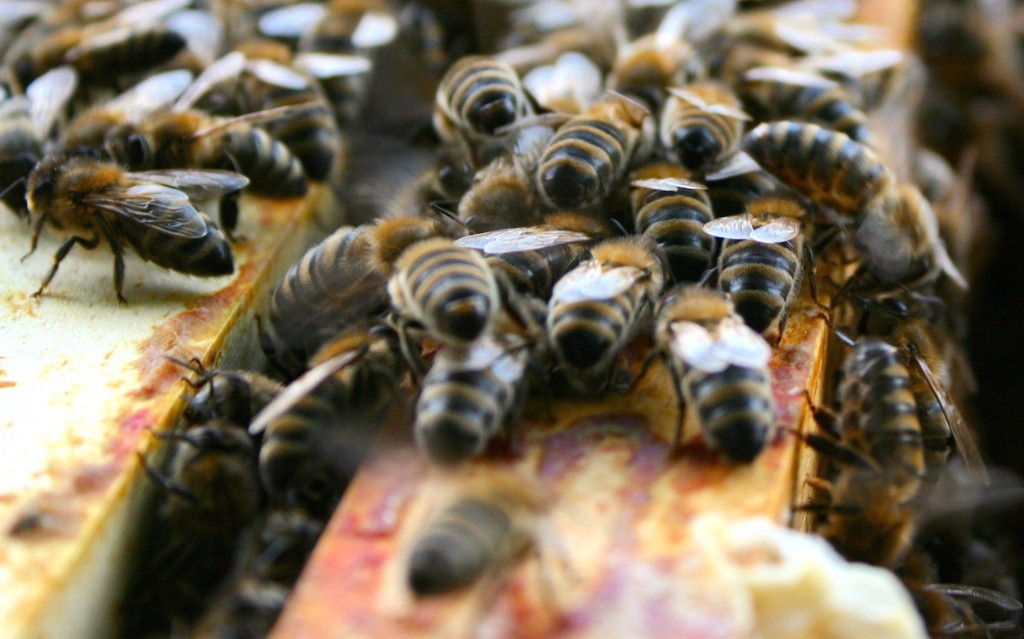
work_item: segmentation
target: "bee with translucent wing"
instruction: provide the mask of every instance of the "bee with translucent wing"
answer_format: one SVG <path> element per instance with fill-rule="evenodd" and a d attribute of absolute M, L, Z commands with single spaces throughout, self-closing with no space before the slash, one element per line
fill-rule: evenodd
<path fill-rule="evenodd" d="M 715 82 L 706 81 L 668 89 L 670 94 L 663 107 L 659 121 L 659 136 L 662 147 L 684 166 L 692 171 L 703 171 L 710 167 L 719 165 L 739 149 L 746 122 L 750 120 L 733 92 L 725 85 Z"/>

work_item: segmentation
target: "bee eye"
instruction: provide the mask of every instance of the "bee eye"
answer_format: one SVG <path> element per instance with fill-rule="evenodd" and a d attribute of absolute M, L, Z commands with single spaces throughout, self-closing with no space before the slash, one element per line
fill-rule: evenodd
<path fill-rule="evenodd" d="M 138 134 L 132 134 L 128 136 L 126 143 L 126 158 L 129 165 L 133 168 L 140 168 L 146 166 L 148 159 L 148 145 L 144 137 Z"/>

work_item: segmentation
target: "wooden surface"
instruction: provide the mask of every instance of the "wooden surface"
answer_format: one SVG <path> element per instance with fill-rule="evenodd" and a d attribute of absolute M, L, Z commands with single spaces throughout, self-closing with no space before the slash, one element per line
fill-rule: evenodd
<path fill-rule="evenodd" d="M 43 298 L 31 298 L 48 269 L 61 238 L 47 230 L 34 254 L 21 262 L 29 244 L 30 231 L 6 210 L 0 211 L 0 266 L 5 274 L 0 283 L 0 562 L 0 626 L 3 637 L 109 637 L 124 564 L 131 551 L 131 533 L 137 522 L 136 510 L 149 484 L 141 473 L 135 451 L 146 451 L 153 440 L 148 432 L 172 425 L 181 413 L 182 371 L 163 357 L 166 353 L 185 359 L 196 357 L 211 365 L 227 352 L 240 364 L 252 350 L 251 318 L 254 304 L 312 240 L 306 200 L 262 201 L 243 199 L 239 232 L 245 239 L 234 246 L 235 275 L 202 279 L 168 271 L 130 256 L 126 259 L 125 307 L 117 303 L 112 286 L 112 255 L 104 245 L 90 252 L 77 247 L 68 255 Z"/>

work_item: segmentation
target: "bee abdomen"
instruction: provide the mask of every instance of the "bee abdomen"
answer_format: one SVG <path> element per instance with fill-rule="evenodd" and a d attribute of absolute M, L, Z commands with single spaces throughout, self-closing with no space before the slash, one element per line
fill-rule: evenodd
<path fill-rule="evenodd" d="M 186 41 L 183 36 L 172 30 L 157 26 L 131 34 L 122 40 L 115 40 L 108 44 L 94 46 L 80 56 L 72 60 L 72 64 L 83 74 L 114 74 L 129 73 L 147 70 L 168 61 L 185 47 Z"/>
<path fill-rule="evenodd" d="M 300 161 L 286 146 L 258 127 L 252 127 L 240 132 L 231 132 L 224 138 L 225 144 L 223 150 L 227 167 L 246 175 L 251 180 L 248 190 L 256 194 L 272 197 L 299 197 L 306 194 L 308 186 L 307 179 Z"/>
<path fill-rule="evenodd" d="M 504 274 L 517 291 L 534 295 L 540 299 L 546 300 L 550 298 L 555 283 L 566 273 L 578 264 L 581 259 L 588 255 L 588 248 L 581 242 L 550 247 L 542 251 L 525 251 L 489 256 L 485 259 L 494 272 Z"/>
<path fill-rule="evenodd" d="M 626 333 L 636 306 L 636 301 L 624 294 L 610 300 L 582 302 L 564 307 L 556 306 L 550 316 L 550 333 L 552 341 L 564 361 L 574 368 L 587 369 L 596 366 L 617 350 L 620 343 L 626 339 Z"/>
<path fill-rule="evenodd" d="M 677 113 L 668 125 L 671 131 L 671 141 L 679 161 L 690 170 L 697 170 L 709 164 L 738 146 L 743 128 L 742 121 L 705 113 L 698 109 L 687 109 Z"/>
<path fill-rule="evenodd" d="M 694 375 L 694 379 L 688 380 L 689 394 L 704 434 L 714 446 L 733 461 L 750 462 L 759 454 L 773 433 L 775 413 L 770 383 L 767 374 L 762 370 L 735 366 L 731 366 L 720 373 Z"/>
<path fill-rule="evenodd" d="M 723 247 L 720 263 L 719 285 L 721 290 L 729 294 L 735 305 L 737 311 L 751 328 L 762 333 L 770 328 L 785 312 L 798 284 L 800 267 L 799 258 L 791 243 L 765 244 L 750 240 L 742 240 L 735 242 L 729 242 Z"/>
<path fill-rule="evenodd" d="M 814 199 L 852 215 L 858 214 L 870 200 L 887 187 L 891 178 L 887 169 L 874 152 L 853 140 L 847 135 L 812 124 L 782 121 L 761 124 L 745 136 L 743 147 L 759 164 L 789 186 Z"/>
<path fill-rule="evenodd" d="M 480 454 L 502 426 L 509 410 L 515 399 L 515 389 L 503 383 L 489 370 L 431 372 L 425 381 L 416 408 L 415 433 L 418 445 L 435 461 L 446 464 L 456 463 Z"/>
<path fill-rule="evenodd" d="M 315 106 L 296 117 L 268 123 L 266 127 L 267 132 L 286 146 L 299 160 L 307 177 L 313 180 L 324 180 L 329 175 L 336 156 L 340 150 L 340 138 L 331 108 L 319 93 L 311 90 L 302 92 L 288 91 L 281 95 L 271 95 L 266 99 L 264 109 L 311 102 L 317 102 Z"/>
<path fill-rule="evenodd" d="M 512 519 L 506 513 L 492 505 L 476 499 L 466 499 L 457 503 L 429 525 L 414 547 L 409 562 L 408 584 L 416 595 L 427 595 L 451 591 L 470 584 L 480 577 L 491 567 L 500 564 L 502 547 L 514 533 Z"/>
<path fill-rule="evenodd" d="M 453 67 L 451 76 L 442 81 L 442 86 L 446 88 L 448 101 L 453 111 L 476 131 L 491 135 L 498 129 L 515 121 L 524 106 L 520 104 L 521 87 L 519 79 L 514 70 L 506 65 L 486 58 L 474 58 L 472 62 L 459 66 Z"/>
<path fill-rule="evenodd" d="M 598 120 L 587 119 L 568 123 L 554 137 L 543 156 L 539 168 L 539 180 L 541 189 L 548 200 L 557 207 L 568 208 L 587 205 L 610 194 L 616 180 L 624 169 L 628 158 L 627 140 L 615 126 Z"/>
<path fill-rule="evenodd" d="M 710 266 L 715 250 L 715 239 L 703 231 L 703 225 L 712 218 L 709 203 L 705 196 L 692 196 L 684 194 L 676 194 L 660 197 L 648 202 L 636 213 L 636 231 L 651 238 L 664 250 L 675 281 L 697 281 Z"/>
<path fill-rule="evenodd" d="M 830 128 L 845 134 L 855 141 L 863 144 L 870 142 L 870 134 L 865 113 L 852 105 L 846 96 L 836 91 L 818 90 L 808 92 L 801 101 L 799 113 L 806 114 L 807 119 L 812 119 L 821 122 Z"/>
<path fill-rule="evenodd" d="M 471 341 L 481 334 L 489 323 L 493 309 L 492 293 L 496 286 L 492 272 L 471 250 L 448 246 L 441 246 L 432 250 L 426 251 L 410 264 L 406 272 L 410 290 L 426 316 L 436 321 L 438 331 L 447 337 L 458 340 Z"/>
<path fill-rule="evenodd" d="M 164 234 L 132 229 L 125 233 L 141 258 L 164 267 L 180 272 L 198 276 L 219 276 L 234 273 L 233 258 L 230 244 L 218 229 L 209 226 L 205 235 L 198 238 L 169 238 Z"/>

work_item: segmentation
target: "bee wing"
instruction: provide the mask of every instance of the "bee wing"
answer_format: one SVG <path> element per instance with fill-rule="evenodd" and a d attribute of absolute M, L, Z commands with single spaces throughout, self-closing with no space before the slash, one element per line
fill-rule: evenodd
<path fill-rule="evenodd" d="M 644 270 L 630 266 L 621 266 L 609 268 L 596 261 L 588 261 L 574 269 L 560 279 L 555 285 L 551 299 L 551 304 L 572 303 L 581 301 L 609 299 L 626 291 L 644 277 Z"/>
<path fill-rule="evenodd" d="M 361 55 L 320 53 L 321 52 L 305 52 L 296 55 L 293 61 L 295 68 L 299 69 L 318 79 L 324 79 L 357 75 L 363 73 L 368 73 L 372 68 L 372 63 L 370 59 Z"/>
<path fill-rule="evenodd" d="M 837 83 L 816 73 L 781 67 L 765 67 L 752 68 L 743 74 L 743 80 L 755 82 L 763 81 L 798 86 L 817 88 L 830 89 L 838 87 Z"/>
<path fill-rule="evenodd" d="M 40 15 L 45 11 L 51 8 L 51 4 L 47 2 L 32 0 L 4 0 L 0 2 L 0 26 L 5 28 L 15 26 L 23 21 Z"/>
<path fill-rule="evenodd" d="M 712 104 L 707 107 L 706 111 L 710 113 L 719 115 L 741 121 L 750 121 L 752 118 L 745 112 L 739 109 L 723 104 Z"/>
<path fill-rule="evenodd" d="M 126 7 L 115 16 L 113 20 L 117 26 L 136 26 L 140 24 L 151 24 L 159 21 L 177 11 L 187 8 L 192 4 L 192 0 L 151 0 Z"/>
<path fill-rule="evenodd" d="M 696 190 L 704 190 L 708 187 L 700 183 L 679 177 L 669 177 L 667 178 L 639 179 L 631 181 L 631 186 L 658 191 L 669 192 L 674 192 L 681 189 Z"/>
<path fill-rule="evenodd" d="M 800 67 L 822 72 L 833 73 L 852 78 L 858 78 L 898 66 L 905 59 L 905 55 L 902 51 L 894 49 L 880 49 L 867 51 L 855 50 L 832 54 L 814 55 L 806 57 L 799 62 Z"/>
<path fill-rule="evenodd" d="M 804 53 L 832 53 L 851 50 L 851 46 L 824 32 L 820 24 L 812 23 L 793 24 L 780 21 L 775 24 L 774 29 L 775 35 L 790 46 Z"/>
<path fill-rule="evenodd" d="M 723 371 L 728 367 L 729 363 L 715 345 L 715 340 L 706 328 L 696 323 L 687 321 L 677 321 L 670 324 L 672 335 L 671 349 L 687 365 L 707 373 L 715 373 Z"/>
<path fill-rule="evenodd" d="M 127 178 L 140 183 L 155 183 L 175 189 L 184 193 L 191 199 L 197 201 L 205 201 L 219 198 L 227 194 L 237 192 L 249 184 L 249 179 L 245 176 L 231 171 L 217 170 L 168 169 L 161 170 L 127 173 Z"/>
<path fill-rule="evenodd" d="M 261 81 L 272 86 L 295 90 L 306 89 L 309 85 L 309 81 L 300 74 L 285 66 L 267 59 L 249 60 L 246 66 L 246 70 Z"/>
<path fill-rule="evenodd" d="M 592 237 L 583 233 L 559 229 L 548 229 L 540 227 L 518 227 L 475 234 L 456 239 L 454 243 L 459 246 L 483 251 L 486 254 L 491 255 L 541 249 L 562 244 L 590 241 Z"/>
<path fill-rule="evenodd" d="M 111 193 L 96 193 L 85 196 L 84 201 L 88 204 L 163 234 L 186 238 L 199 238 L 208 234 L 208 226 L 196 209 L 192 206 L 187 195 L 181 191 L 160 185 L 152 184 L 142 184 Z"/>
<path fill-rule="evenodd" d="M 733 177 L 761 170 L 760 165 L 748 154 L 744 152 L 736 152 L 712 170 L 705 174 L 705 181 L 709 182 L 723 180 Z"/>
<path fill-rule="evenodd" d="M 723 319 L 718 325 L 715 331 L 715 347 L 720 356 L 730 364 L 750 368 L 764 368 L 771 359 L 771 347 L 762 335 L 752 329 L 737 315 L 732 315 Z"/>
<path fill-rule="evenodd" d="M 944 387 L 936 377 L 925 359 L 915 353 L 913 362 L 918 367 L 940 406 L 952 434 L 958 450 L 972 476 L 987 485 L 990 481 L 985 464 L 978 448 L 974 435 L 956 404 L 948 395 Z"/>
<path fill-rule="evenodd" d="M 949 254 L 944 241 L 940 238 L 936 238 L 935 257 L 942 272 L 946 274 L 955 284 L 963 290 L 969 289 L 969 284 L 964 276 L 954 262 Z"/>
<path fill-rule="evenodd" d="M 670 87 L 668 92 L 672 95 L 686 103 L 705 111 L 707 111 L 710 105 L 699 95 L 687 89 L 679 87 Z"/>
<path fill-rule="evenodd" d="M 269 11 L 261 16 L 258 22 L 258 30 L 265 36 L 289 39 L 298 39 L 322 20 L 327 13 L 327 8 L 321 4 L 308 2 L 294 4 Z"/>
<path fill-rule="evenodd" d="M 158 74 L 143 80 L 130 89 L 124 92 L 107 103 L 107 107 L 123 114 L 129 122 L 139 122 L 148 115 L 169 107 L 189 86 L 192 82 L 193 76 L 189 70 L 179 69 Z"/>
<path fill-rule="evenodd" d="M 199 130 L 192 134 L 192 138 L 198 138 L 212 134 L 242 123 L 256 124 L 262 122 L 290 117 L 308 110 L 321 108 L 322 104 L 315 100 L 267 109 L 221 120 L 206 128 Z"/>
<path fill-rule="evenodd" d="M 818 19 L 843 20 L 851 19 L 857 10 L 859 4 L 854 0 L 795 0 L 795 1 L 783 4 L 771 10 L 774 15 L 781 17 L 806 16 L 812 16 Z"/>
<path fill-rule="evenodd" d="M 389 13 L 369 11 L 363 14 L 351 37 L 352 44 L 358 48 L 366 49 L 384 46 L 392 42 L 397 35 L 399 26 L 396 18 Z"/>
<path fill-rule="evenodd" d="M 749 238 L 758 242 L 769 244 L 777 244 L 791 240 L 800 234 L 802 227 L 801 221 L 794 218 L 784 217 L 772 218 L 769 222 L 756 228 L 750 233 Z"/>
<path fill-rule="evenodd" d="M 934 592 L 950 596 L 962 601 L 966 601 L 972 604 L 986 604 L 1012 614 L 1020 612 L 1024 607 L 1021 602 L 1001 592 L 982 587 L 964 584 L 935 583 L 926 585 L 921 589 L 928 592 Z"/>
<path fill-rule="evenodd" d="M 212 89 L 228 79 L 238 77 L 246 67 L 246 56 L 240 52 L 235 51 L 227 54 L 211 64 L 196 78 L 194 82 L 185 89 L 174 106 L 172 110 L 181 111 L 187 109 L 197 102 Z"/>
<path fill-rule="evenodd" d="M 752 223 L 752 215 L 745 213 L 742 214 L 717 218 L 704 223 L 703 230 L 710 235 L 720 238 L 738 240 L 750 239 L 754 229 Z"/>
<path fill-rule="evenodd" d="M 664 16 L 657 29 L 657 38 L 659 42 L 678 42 L 680 39 L 689 43 L 700 43 L 724 26 L 737 10 L 737 0 L 691 0 L 675 3 Z"/>
<path fill-rule="evenodd" d="M 364 344 L 356 350 L 341 353 L 319 364 L 306 372 L 287 386 L 255 416 L 249 426 L 249 433 L 255 435 L 263 432 L 272 421 L 284 414 L 300 400 L 327 379 L 339 371 L 361 359 L 368 349 L 368 345 Z"/>
<path fill-rule="evenodd" d="M 26 88 L 26 94 L 30 101 L 30 113 L 33 129 L 40 140 L 47 138 L 57 119 L 67 105 L 78 86 L 78 72 L 71 66 L 61 66 L 48 71 L 31 82 Z"/>
<path fill-rule="evenodd" d="M 186 46 L 189 51 L 197 55 L 205 68 L 215 61 L 225 47 L 225 36 L 224 29 L 219 19 L 209 11 L 194 9 L 188 9 L 176 13 L 168 18 L 165 23 L 167 27 L 179 34 L 186 40 Z"/>

